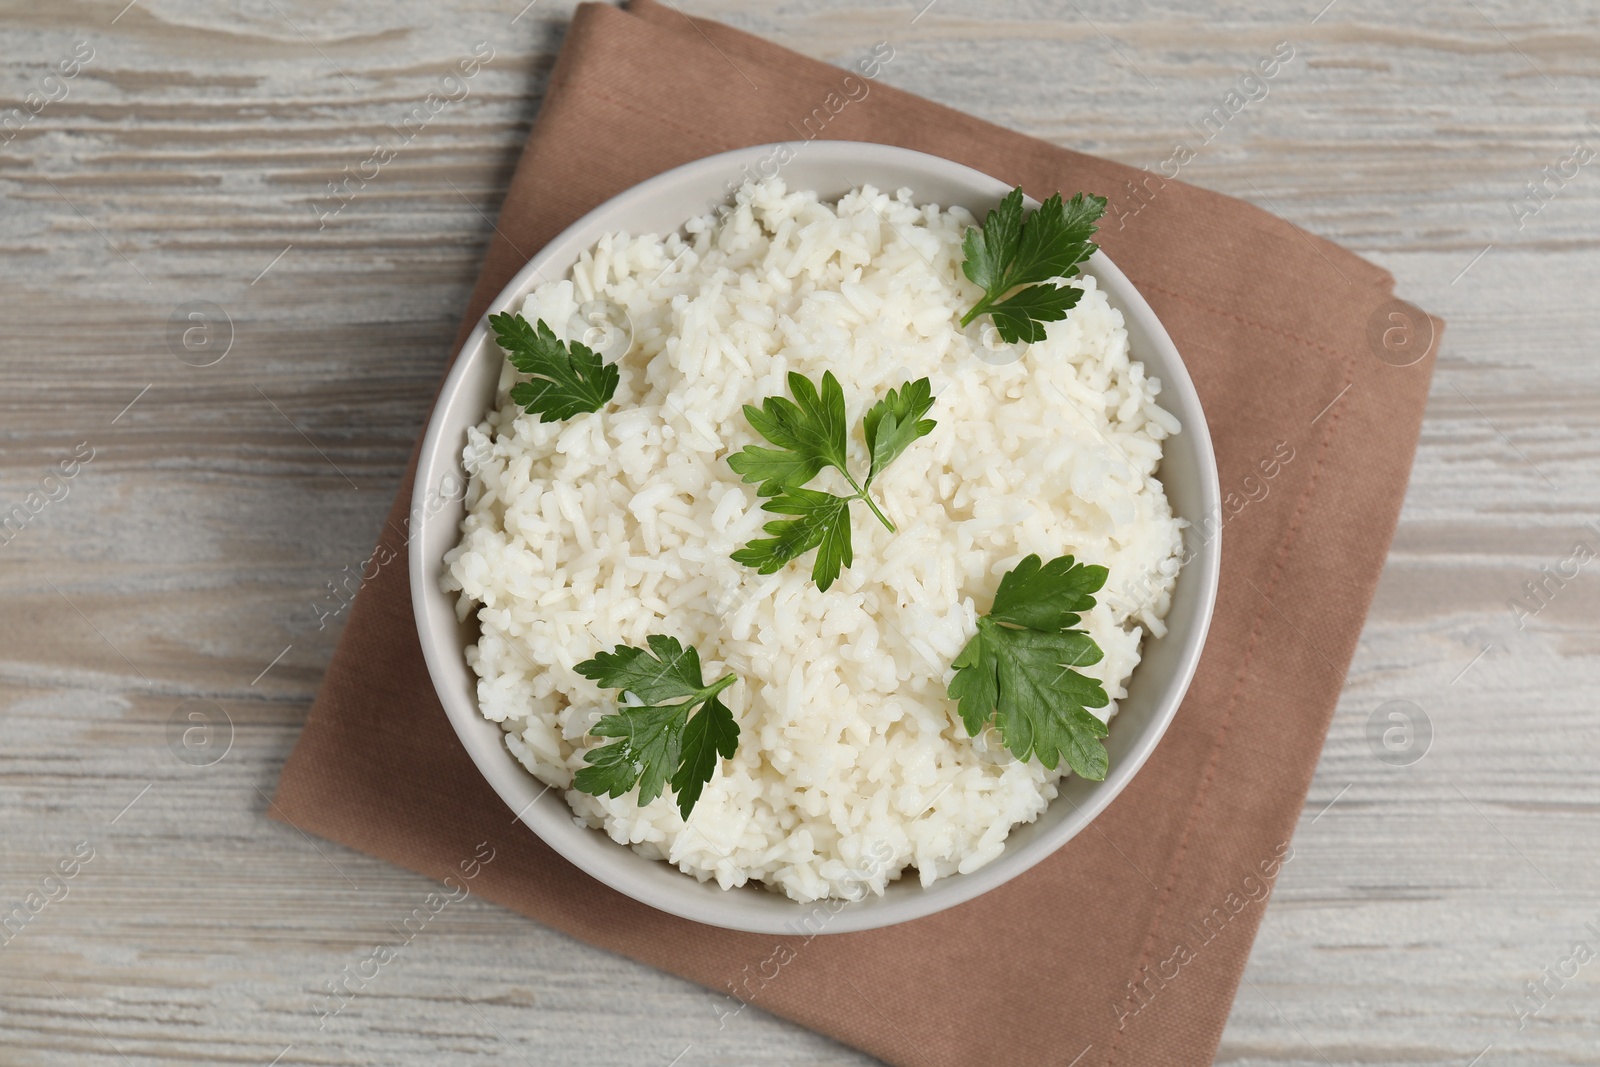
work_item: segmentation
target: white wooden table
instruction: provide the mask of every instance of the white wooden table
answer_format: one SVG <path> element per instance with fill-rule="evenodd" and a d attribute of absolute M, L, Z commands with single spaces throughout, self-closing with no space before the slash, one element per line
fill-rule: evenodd
<path fill-rule="evenodd" d="M 311 4 L 308 0 L 78 0 L 48 4 L 11 0 L 0 17 L 0 106 L 24 109 L 0 124 L 0 512 L 22 504 L 27 519 L 0 549 L 0 913 L 41 892 L 37 914 L 0 940 L 0 1064 L 864 1064 L 863 1056 L 751 1009 L 717 1029 L 719 997 L 472 899 L 441 915 L 347 1011 L 318 1030 L 311 996 L 421 901 L 429 881 L 263 819 L 266 801 L 327 663 L 341 620 L 317 627 L 326 585 L 365 559 L 396 486 L 570 13 L 561 0 Z M 885 81 L 1062 144 L 1153 167 L 1256 61 L 1289 40 L 1296 56 L 1181 176 L 1268 207 L 1391 268 L 1403 296 L 1449 319 L 1404 517 L 1286 868 L 1272 901 L 1218 1055 L 1227 1064 L 1586 1064 L 1596 1062 L 1600 963 L 1546 981 L 1542 1010 L 1517 1023 L 1525 982 L 1567 970 L 1575 940 L 1600 950 L 1600 725 L 1600 562 L 1550 589 L 1542 611 L 1520 620 L 1509 604 L 1582 541 L 1599 549 L 1600 455 L 1600 161 L 1576 163 L 1600 145 L 1600 12 L 1579 0 L 1434 0 L 1415 6 L 1359 0 L 1218 3 L 1206 16 L 1169 0 L 848 5 L 809 0 L 754 11 L 731 0 L 685 0 L 686 6 L 831 60 L 893 42 Z M 480 39 L 496 58 L 336 222 L 319 231 L 311 206 L 372 139 Z M 1409 766 L 1378 758 L 1368 721 L 1388 701 L 1412 701 L 1431 721 L 1431 747 Z M 231 719 L 231 750 L 206 767 L 175 759 L 169 734 L 213 706 Z M 190 311 L 210 309 L 213 331 L 180 337 Z M 1546 181 L 1536 215 L 1526 183 Z"/>

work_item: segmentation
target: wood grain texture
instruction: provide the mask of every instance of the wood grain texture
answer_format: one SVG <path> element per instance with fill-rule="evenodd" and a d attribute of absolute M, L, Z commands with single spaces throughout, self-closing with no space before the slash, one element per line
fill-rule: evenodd
<path fill-rule="evenodd" d="M 0 908 L 20 903 L 83 841 L 94 856 L 0 952 L 0 1064 L 472 1064 L 477 1063 L 855 1065 L 866 1058 L 753 1009 L 718 1024 L 723 999 L 470 898 L 440 915 L 339 1015 L 319 1028 L 312 994 L 383 940 L 433 887 L 425 880 L 261 817 L 339 632 L 316 608 L 368 554 L 422 420 L 514 160 L 538 106 L 571 6 L 558 0 L 310 4 L 307 0 L 61 0 L 48 4 L 0 3 L 0 281 L 0 511 L 54 495 L 0 551 Z M 1600 523 L 1600 368 L 1593 359 L 1600 267 L 1600 160 L 1553 184 L 1540 212 L 1519 220 L 1513 205 L 1581 142 L 1599 151 L 1600 12 L 1580 0 L 1433 0 L 1413 7 L 1362 0 L 1215 3 L 1203 14 L 1166 0 L 848 5 L 816 0 L 753 8 L 730 0 L 687 0 L 685 7 L 836 62 L 891 41 L 885 81 L 1060 144 L 1155 168 L 1255 62 L 1287 39 L 1295 60 L 1182 170 L 1182 178 L 1261 204 L 1393 270 L 1400 294 L 1450 320 L 1401 526 L 1306 809 L 1217 1057 L 1226 1064 L 1591 1064 L 1600 1016 L 1593 966 L 1564 982 L 1521 1030 L 1510 1002 L 1598 927 L 1600 584 L 1592 564 L 1524 621 L 1508 605 Z M 328 187 L 480 40 L 494 60 L 332 220 Z M 1368 739 L 1368 719 L 1389 700 L 1414 701 L 1432 721 L 1432 749 L 1410 767 L 1381 762 Z M 231 749 L 210 767 L 176 760 L 168 734 L 199 699 L 231 719 Z M 173 346 L 168 319 L 194 300 L 223 309 L 205 348 Z M 47 477 L 81 445 L 94 455 L 68 480 Z M 69 80 L 58 65 L 84 46 L 94 53 Z M 232 333 L 224 360 L 198 363 Z M 6 125 L 11 105 L 38 113 Z"/>

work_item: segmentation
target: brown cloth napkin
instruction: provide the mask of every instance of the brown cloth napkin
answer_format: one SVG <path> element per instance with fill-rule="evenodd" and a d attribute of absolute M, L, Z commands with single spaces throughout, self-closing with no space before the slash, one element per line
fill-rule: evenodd
<path fill-rule="evenodd" d="M 1109 194 L 1122 216 L 1108 219 L 1099 240 L 1163 319 L 1192 373 L 1209 418 L 1225 494 L 1222 585 L 1203 662 L 1176 720 L 1143 772 L 1091 827 L 1035 869 L 975 901 L 908 924 L 865 933 L 784 938 L 727 932 L 666 916 L 591 881 L 517 824 L 468 759 L 435 698 L 415 633 L 405 567 L 386 567 L 360 594 L 277 794 L 274 814 L 307 830 L 438 878 L 451 874 L 486 839 L 499 851 L 471 884 L 485 896 L 558 929 L 724 992 L 706 1018 L 708 1037 L 739 997 L 899 1065 L 1207 1064 L 1214 1053 L 1274 875 L 1294 856 L 1289 845 L 1400 509 L 1442 324 L 1393 299 L 1388 273 L 1245 203 L 1013 133 L 877 83 L 842 85 L 846 71 L 645 0 L 625 10 L 590 3 L 578 9 L 508 194 L 461 335 L 526 258 L 588 209 L 661 170 L 737 146 L 804 139 L 813 108 L 830 109 L 824 137 L 887 142 L 940 155 L 986 171 L 1039 197 L 1085 189 Z M 412 489 L 408 474 L 383 535 L 396 553 Z M 828 95 L 856 94 L 834 114 Z"/>

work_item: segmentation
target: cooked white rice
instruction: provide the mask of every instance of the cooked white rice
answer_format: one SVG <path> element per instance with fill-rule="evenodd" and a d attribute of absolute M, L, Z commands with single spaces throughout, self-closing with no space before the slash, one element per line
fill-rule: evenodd
<path fill-rule="evenodd" d="M 1153 472 L 1178 421 L 1155 403 L 1161 385 L 1130 358 L 1122 317 L 1084 275 L 1080 305 L 1015 363 L 986 358 L 957 320 L 980 294 L 959 269 L 970 215 L 863 188 L 830 205 L 774 180 L 741 188 L 730 211 L 689 222 L 685 236 L 606 236 L 561 280 L 540 285 L 521 310 L 571 340 L 579 305 L 601 296 L 624 308 L 634 331 L 614 400 L 599 412 L 543 425 L 507 399 L 518 374 L 506 364 L 495 409 L 470 433 L 464 459 L 471 480 L 461 543 L 445 557 L 463 619 L 476 609 L 482 637 L 468 652 L 484 716 L 503 725 L 509 748 L 534 776 L 562 790 L 576 815 L 639 852 L 727 888 L 759 880 L 800 901 L 877 893 L 912 866 L 925 885 L 996 859 L 1013 825 L 1035 819 L 1055 796 L 1062 773 L 1012 759 L 993 734 L 969 738 L 946 691 L 951 667 L 1004 574 L 1030 552 L 1047 559 L 1066 553 L 1110 569 L 1105 591 L 1083 623 L 1106 654 L 1092 669 L 1117 706 L 1147 630 L 1160 635 L 1179 561 L 1181 529 Z M 787 391 L 788 371 L 839 377 L 848 403 L 855 463 L 865 459 L 858 419 L 871 402 L 908 379 L 931 378 L 937 429 L 908 448 L 875 483 L 874 496 L 899 528 L 892 535 L 861 508 L 854 513 L 855 562 L 826 593 L 810 580 L 811 554 L 766 577 L 728 558 L 772 518 L 725 458 L 756 438 L 740 407 Z M 740 681 L 722 694 L 741 726 L 737 755 L 723 761 L 685 824 L 669 791 L 646 806 L 571 790 L 594 724 L 619 698 L 576 673 L 574 665 L 619 643 L 642 646 L 650 633 L 666 633 L 700 649 L 709 680 L 734 671 Z"/>

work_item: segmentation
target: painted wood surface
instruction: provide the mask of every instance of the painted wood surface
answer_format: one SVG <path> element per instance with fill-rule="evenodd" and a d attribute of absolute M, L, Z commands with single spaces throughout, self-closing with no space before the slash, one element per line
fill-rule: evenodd
<path fill-rule="evenodd" d="M 51 886 L 56 898 L 0 949 L 0 1064 L 865 1064 L 863 1056 L 751 1009 L 718 1028 L 719 997 L 469 898 L 438 916 L 348 1009 L 319 1030 L 311 994 L 390 933 L 433 887 L 426 880 L 263 819 L 269 794 L 326 666 L 341 619 L 319 619 L 328 585 L 365 560 L 398 480 L 571 11 L 558 0 L 388 3 L 12 0 L 0 5 L 0 508 L 41 504 L 0 551 L 0 904 Z M 1282 879 L 1271 902 L 1217 1057 L 1225 1064 L 1586 1064 L 1596 1062 L 1600 965 L 1578 966 L 1574 942 L 1599 947 L 1600 564 L 1572 573 L 1575 543 L 1600 549 L 1600 308 L 1599 11 L 1577 0 L 1225 2 L 1202 13 L 1169 0 L 746 4 L 687 0 L 684 6 L 836 62 L 892 41 L 885 81 L 1064 145 L 1152 167 L 1281 40 L 1295 57 L 1182 172 L 1183 178 L 1257 203 L 1369 256 L 1397 274 L 1400 294 L 1450 320 L 1400 529 Z M 339 216 L 318 227 L 327 184 L 480 40 L 495 58 Z M 220 708 L 231 722 L 231 750 L 207 767 L 178 762 L 168 744 L 173 719 Z M 1369 735 L 1396 707 L 1427 716 L 1431 742 L 1385 759 Z"/>

